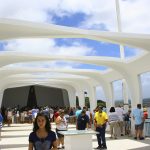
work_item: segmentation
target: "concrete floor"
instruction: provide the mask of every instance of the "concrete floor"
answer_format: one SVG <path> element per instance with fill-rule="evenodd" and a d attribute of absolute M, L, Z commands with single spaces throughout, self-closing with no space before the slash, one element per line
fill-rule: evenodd
<path fill-rule="evenodd" d="M 4 126 L 2 130 L 2 135 L 0 143 L 0 150 L 27 150 L 28 148 L 28 136 L 29 134 L 32 130 L 32 124 L 12 124 L 10 127 Z M 108 134 L 106 134 L 106 138 L 108 150 L 150 150 L 150 138 L 146 138 L 146 139 L 142 141 L 138 140 L 134 140 L 132 139 L 134 138 L 125 136 L 123 137 L 118 137 L 120 138 L 116 140 L 108 138 L 111 136 Z M 97 147 L 97 143 L 96 136 L 93 136 L 93 140 L 92 138 L 93 144 L 93 148 Z M 69 125 L 69 130 L 73 129 L 76 127 L 73 125 Z M 52 124 L 52 129 L 55 130 L 55 126 L 56 125 Z"/>

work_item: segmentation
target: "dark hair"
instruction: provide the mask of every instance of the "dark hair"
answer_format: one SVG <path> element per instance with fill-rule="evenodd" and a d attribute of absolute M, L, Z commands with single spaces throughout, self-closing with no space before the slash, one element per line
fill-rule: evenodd
<path fill-rule="evenodd" d="M 81 108 L 82 107 L 78 106 L 78 110 L 81 110 Z"/>
<path fill-rule="evenodd" d="M 62 109 L 60 109 L 59 112 L 60 115 L 65 113 L 66 112 Z"/>
<path fill-rule="evenodd" d="M 86 112 L 87 111 L 83 110 L 82 109 L 81 114 L 86 114 Z"/>
<path fill-rule="evenodd" d="M 115 112 L 115 108 L 113 107 L 111 107 L 110 110 L 110 112 Z"/>
<path fill-rule="evenodd" d="M 38 113 L 33 124 L 34 125 L 33 130 L 33 132 L 36 132 L 39 128 L 38 123 L 37 125 L 37 120 L 39 116 L 41 116 L 45 118 L 46 119 L 46 123 L 45 128 L 48 133 L 51 129 L 50 122 L 48 116 L 43 113 Z"/>
<path fill-rule="evenodd" d="M 141 109 L 141 104 L 137 104 L 137 108 Z"/>

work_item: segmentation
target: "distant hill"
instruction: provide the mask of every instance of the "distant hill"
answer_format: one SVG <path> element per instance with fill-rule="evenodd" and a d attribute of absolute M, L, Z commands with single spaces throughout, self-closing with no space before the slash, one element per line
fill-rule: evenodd
<path fill-rule="evenodd" d="M 150 98 L 144 98 L 143 101 L 143 106 L 148 107 L 150 107 Z M 115 104 L 116 106 L 120 105 L 123 106 L 123 100 L 115 100 Z M 129 100 L 129 104 L 131 104 L 131 100 Z"/>
<path fill-rule="evenodd" d="M 144 98 L 143 101 L 143 106 L 150 107 L 150 98 Z"/>

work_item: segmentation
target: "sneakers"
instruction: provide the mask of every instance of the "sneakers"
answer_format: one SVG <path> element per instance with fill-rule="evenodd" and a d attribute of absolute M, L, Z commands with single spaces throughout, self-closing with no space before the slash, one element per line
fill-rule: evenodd
<path fill-rule="evenodd" d="M 94 149 L 101 149 L 103 147 L 99 146 L 96 148 Z"/>
<path fill-rule="evenodd" d="M 140 137 L 140 140 L 144 140 L 144 137 Z"/>
<path fill-rule="evenodd" d="M 107 146 L 102 146 L 101 149 L 107 149 Z"/>
<path fill-rule="evenodd" d="M 95 148 L 96 149 L 102 150 L 103 149 L 107 149 L 107 146 L 97 146 L 99 147 Z"/>
<path fill-rule="evenodd" d="M 139 140 L 144 140 L 145 138 L 144 137 L 140 137 Z M 135 140 L 137 140 L 137 137 L 134 137 Z"/>
<path fill-rule="evenodd" d="M 66 146 L 62 145 L 62 149 L 66 148 L 64 147 Z"/>

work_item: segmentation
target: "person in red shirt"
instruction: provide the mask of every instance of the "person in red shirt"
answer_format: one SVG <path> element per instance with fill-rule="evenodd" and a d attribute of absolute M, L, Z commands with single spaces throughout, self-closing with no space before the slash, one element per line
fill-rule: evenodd
<path fill-rule="evenodd" d="M 148 117 L 148 115 L 147 108 L 143 108 L 143 111 L 144 119 L 147 119 Z"/>

